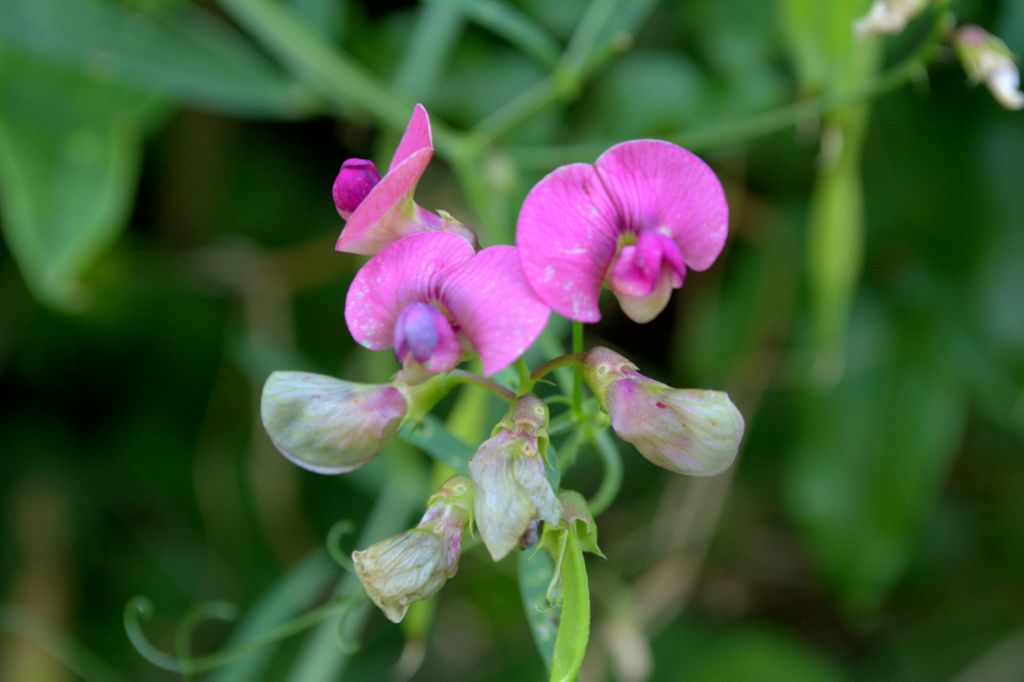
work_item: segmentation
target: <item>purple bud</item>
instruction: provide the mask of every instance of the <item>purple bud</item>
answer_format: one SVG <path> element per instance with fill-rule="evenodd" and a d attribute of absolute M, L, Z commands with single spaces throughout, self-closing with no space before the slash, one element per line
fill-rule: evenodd
<path fill-rule="evenodd" d="M 396 321 L 393 337 L 394 348 L 396 356 L 406 369 L 407 375 L 414 379 L 425 378 L 429 374 L 449 371 L 457 365 L 462 355 L 462 348 L 450 322 L 436 306 L 424 303 L 410 303 L 401 313 Z"/>
<path fill-rule="evenodd" d="M 587 354 L 584 365 L 584 376 L 595 395 L 610 417 L 613 429 L 621 439 L 634 445 L 639 452 L 652 463 L 676 473 L 695 475 L 711 475 L 720 473 L 729 467 L 735 458 L 744 429 L 743 418 L 726 393 L 718 391 L 675 389 L 640 374 L 635 365 L 625 358 L 605 348 L 595 348 Z"/>
<path fill-rule="evenodd" d="M 381 179 L 380 175 L 372 161 L 364 159 L 350 158 L 343 163 L 333 184 L 332 193 L 336 209 L 339 214 L 346 221 Z"/>

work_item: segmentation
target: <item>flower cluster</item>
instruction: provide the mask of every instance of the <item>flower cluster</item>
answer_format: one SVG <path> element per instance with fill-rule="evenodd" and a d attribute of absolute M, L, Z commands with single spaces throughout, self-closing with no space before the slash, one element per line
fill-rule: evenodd
<path fill-rule="evenodd" d="M 519 548 L 539 546 L 560 565 L 571 533 L 573 545 L 598 554 L 595 523 L 581 494 L 559 489 L 549 454 L 550 407 L 531 388 L 548 369 L 573 363 L 592 391 L 594 409 L 572 414 L 577 429 L 610 428 L 651 462 L 672 472 L 708 476 L 726 470 L 735 458 L 744 427 L 741 415 L 724 392 L 674 389 L 640 374 L 636 365 L 606 347 L 553 359 L 531 374 L 523 362 L 515 390 L 457 368 L 463 361 L 477 357 L 488 378 L 519 360 L 543 331 L 552 310 L 579 323 L 598 321 L 600 290 L 608 287 L 628 317 L 641 324 L 657 316 L 689 270 L 707 270 L 721 252 L 727 235 L 728 209 L 719 179 L 703 161 L 680 147 L 658 140 L 631 141 L 611 147 L 592 164 L 574 164 L 557 169 L 541 180 L 526 197 L 518 222 L 516 244 L 480 248 L 476 235 L 446 212 L 426 210 L 414 201 L 414 191 L 433 154 L 428 113 L 418 104 L 386 174 L 380 175 L 371 161 L 350 158 L 341 165 L 332 192 L 336 209 L 347 222 L 337 242 L 337 250 L 371 256 L 352 281 L 345 303 L 345 320 L 354 340 L 369 350 L 391 349 L 401 367 L 387 385 L 365 385 L 303 372 L 274 372 L 265 384 L 261 408 L 263 423 L 275 446 L 293 463 L 317 473 L 340 474 L 367 464 L 406 423 L 416 425 L 454 386 L 467 380 L 486 385 L 510 402 L 507 412 L 465 465 L 429 499 L 424 516 L 413 528 L 352 554 L 355 570 L 368 595 L 392 621 L 400 622 L 412 601 L 432 597 L 456 572 L 464 537 L 475 530 L 495 562 Z M 559 593 L 558 571 L 548 593 L 554 601 Z M 609 416 L 585 426 L 583 419 L 602 412 Z"/>

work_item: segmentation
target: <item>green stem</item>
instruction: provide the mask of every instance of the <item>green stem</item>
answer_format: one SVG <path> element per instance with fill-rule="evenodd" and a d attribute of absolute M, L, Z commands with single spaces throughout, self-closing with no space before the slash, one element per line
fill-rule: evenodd
<path fill-rule="evenodd" d="M 491 392 L 504 400 L 511 402 L 515 400 L 516 394 L 510 390 L 491 380 L 471 372 L 464 370 L 457 369 L 449 371 L 447 375 L 456 383 L 471 384 L 479 386 Z"/>
<path fill-rule="evenodd" d="M 524 395 L 531 392 L 535 382 L 523 357 L 521 357 L 515 362 L 518 373 L 518 395 Z"/>
<path fill-rule="evenodd" d="M 255 36 L 265 48 L 304 79 L 338 110 L 347 113 L 357 108 L 369 114 L 377 121 L 399 132 L 404 129 L 412 103 L 395 94 L 348 54 L 334 47 L 300 21 L 281 3 L 270 0 L 220 0 L 221 4 L 233 18 Z M 463 141 L 458 133 L 435 120 L 432 125 L 433 139 L 440 154 L 450 157 L 457 153 Z"/>
<path fill-rule="evenodd" d="M 616 498 L 621 488 L 623 476 L 623 467 L 620 453 L 606 430 L 602 429 L 595 434 L 594 441 L 604 467 L 604 476 L 598 489 L 588 503 L 592 515 L 596 517 L 605 511 Z"/>
<path fill-rule="evenodd" d="M 944 9 L 939 11 L 928 38 L 912 55 L 874 80 L 860 87 L 840 92 L 829 93 L 813 98 L 792 103 L 739 121 L 729 122 L 681 132 L 667 136 L 668 140 L 695 151 L 719 148 L 742 143 L 788 129 L 806 120 L 819 118 L 833 112 L 870 100 L 897 88 L 919 75 L 935 56 L 949 24 L 949 15 Z M 582 144 L 512 149 L 510 154 L 525 167 L 550 168 L 573 160 L 594 158 L 616 142 L 609 140 Z"/>
<path fill-rule="evenodd" d="M 530 377 L 534 384 L 549 373 L 563 366 L 575 364 L 577 365 L 581 363 L 583 359 L 582 353 L 572 353 L 557 357 L 544 363 L 532 372 Z"/>
<path fill-rule="evenodd" d="M 583 407 L 582 402 L 583 398 L 582 387 L 583 383 L 582 364 L 583 345 L 584 341 L 583 330 L 583 323 L 576 321 L 572 321 L 572 346 L 573 354 L 580 358 L 581 362 L 575 364 L 574 369 L 574 379 L 572 395 L 572 412 L 578 419 L 582 419 L 583 413 Z"/>
<path fill-rule="evenodd" d="M 135 597 L 126 604 L 124 615 L 124 623 L 129 638 L 136 650 L 152 664 L 165 670 L 181 674 L 198 673 L 216 668 L 236 660 L 257 649 L 270 645 L 299 633 L 334 615 L 341 614 L 366 597 L 364 592 L 358 592 L 352 595 L 339 599 L 307 612 L 274 628 L 249 642 L 228 648 L 216 653 L 196 658 L 175 658 L 161 651 L 150 642 L 142 630 L 141 621 L 150 619 L 153 612 L 153 604 L 146 597 Z"/>

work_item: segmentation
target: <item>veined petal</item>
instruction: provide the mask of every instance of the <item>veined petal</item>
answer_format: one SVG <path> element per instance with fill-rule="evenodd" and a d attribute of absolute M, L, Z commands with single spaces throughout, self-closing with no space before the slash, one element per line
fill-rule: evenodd
<path fill-rule="evenodd" d="M 380 180 L 352 213 L 336 243 L 335 250 L 364 255 L 373 255 L 402 237 L 438 227 L 442 219 L 415 205 L 412 198 L 413 191 L 431 159 L 434 150 L 428 147 L 409 154 L 397 165 L 393 165 L 386 175 Z"/>
<path fill-rule="evenodd" d="M 277 449 L 292 462 L 311 471 L 324 474 L 336 474 L 348 472 L 365 464 L 398 429 L 407 411 L 407 403 L 401 392 L 393 386 L 357 384 L 321 375 L 299 372 L 275 372 L 266 381 L 261 400 L 261 417 L 266 430 Z"/>
<path fill-rule="evenodd" d="M 448 273 L 442 286 L 441 301 L 481 357 L 485 375 L 495 374 L 522 355 L 544 329 L 549 315 L 549 309 L 534 293 L 523 276 L 517 250 L 510 246 L 494 246 L 481 251 L 458 268 Z"/>
<path fill-rule="evenodd" d="M 585 164 L 572 164 L 557 169 L 546 176 L 527 195 L 518 219 L 516 240 L 524 275 L 541 300 L 561 315 L 581 322 L 594 322 L 600 319 L 598 304 L 599 295 L 606 272 L 614 256 L 620 231 L 616 221 L 616 213 L 593 166 Z"/>
<path fill-rule="evenodd" d="M 354 278 L 346 296 L 345 319 L 350 331 L 357 342 L 369 349 L 378 350 L 393 347 L 395 323 L 402 311 L 412 302 L 430 303 L 439 299 L 442 272 L 459 266 L 473 257 L 473 247 L 462 237 L 446 232 L 425 232 L 406 237 L 390 245 L 368 261 Z"/>
<path fill-rule="evenodd" d="M 389 168 L 393 169 L 414 153 L 426 149 L 433 151 L 431 130 L 429 116 L 425 108 L 420 104 L 416 104 L 401 140 L 392 158 Z"/>
<path fill-rule="evenodd" d="M 615 145 L 602 154 L 595 163 L 595 167 L 626 229 L 637 232 L 648 228 L 671 236 L 678 245 L 685 263 L 690 268 L 700 271 L 709 268 L 724 247 L 728 226 L 728 208 L 723 189 L 714 172 L 699 157 L 676 145 L 660 140 L 636 140 Z"/>

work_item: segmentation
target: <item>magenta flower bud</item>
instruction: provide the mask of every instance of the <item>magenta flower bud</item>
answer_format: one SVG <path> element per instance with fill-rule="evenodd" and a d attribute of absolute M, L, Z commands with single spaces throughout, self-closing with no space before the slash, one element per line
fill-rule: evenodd
<path fill-rule="evenodd" d="M 347 220 L 381 179 L 380 175 L 372 161 L 358 158 L 350 158 L 343 163 L 333 184 L 332 193 L 335 206 L 337 211 L 342 218 Z"/>
<path fill-rule="evenodd" d="M 297 466 L 322 474 L 337 474 L 349 472 L 363 465 L 375 456 L 382 445 L 396 433 L 406 415 L 407 403 L 401 391 L 391 385 L 372 385 L 352 383 L 321 375 L 299 372 L 273 372 L 264 386 L 261 403 L 261 415 L 264 426 L 276 448 Z"/>
<path fill-rule="evenodd" d="M 357 576 L 372 600 L 392 622 L 400 623 L 412 602 L 434 596 L 457 571 L 463 533 L 472 521 L 473 491 L 472 483 L 465 476 L 453 476 L 428 501 L 427 510 L 415 528 L 405 531 L 352 554 Z"/>
<path fill-rule="evenodd" d="M 449 371 L 459 363 L 463 350 L 450 322 L 436 306 L 425 303 L 414 302 L 408 305 L 396 320 L 394 334 L 394 348 L 397 358 L 402 364 L 410 380 L 424 379 L 432 374 Z"/>
<path fill-rule="evenodd" d="M 404 133 L 384 175 L 364 175 L 354 174 L 351 184 L 347 181 L 342 186 L 352 188 L 351 194 L 344 192 L 339 203 L 338 179 L 335 184 L 334 195 L 339 214 L 346 219 L 346 224 L 336 243 L 336 250 L 370 256 L 405 237 L 425 232 L 446 231 L 467 239 L 475 248 L 477 242 L 475 233 L 443 212 L 439 215 L 416 204 L 414 197 L 415 190 L 433 155 L 432 135 L 428 113 L 421 105 L 416 104 Z"/>
<path fill-rule="evenodd" d="M 621 439 L 634 445 L 643 456 L 656 465 L 677 473 L 693 475 L 714 475 L 726 470 L 735 459 L 744 429 L 743 417 L 725 392 L 688 389 L 675 389 L 640 374 L 634 364 L 622 356 L 606 348 L 596 348 L 587 353 L 584 363 L 584 378 L 610 417 L 613 429 Z"/>
<path fill-rule="evenodd" d="M 543 401 L 531 394 L 518 398 L 492 433 L 492 437 L 482 444 L 469 462 L 470 475 L 476 487 L 474 506 L 477 527 L 484 543 L 494 560 L 500 560 L 516 547 L 533 522 L 539 519 L 555 525 L 561 517 L 561 506 L 545 475 L 545 456 L 548 440 L 546 429 L 549 412 Z"/>

